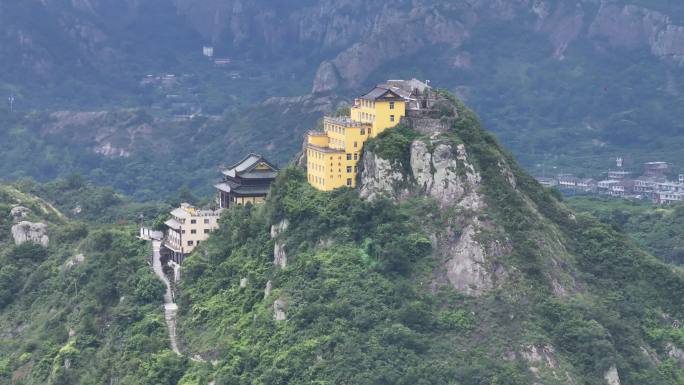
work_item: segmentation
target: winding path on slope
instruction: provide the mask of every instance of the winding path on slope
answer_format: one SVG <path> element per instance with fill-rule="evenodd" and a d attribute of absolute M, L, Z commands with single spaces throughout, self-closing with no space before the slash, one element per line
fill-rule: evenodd
<path fill-rule="evenodd" d="M 160 251 L 161 245 L 160 241 L 155 240 L 152 242 L 153 248 L 153 270 L 164 283 L 166 287 L 164 298 L 165 320 L 167 325 L 172 349 L 176 354 L 181 355 L 177 340 L 176 329 L 178 307 L 174 300 L 170 282 L 164 273 L 162 268 Z"/>

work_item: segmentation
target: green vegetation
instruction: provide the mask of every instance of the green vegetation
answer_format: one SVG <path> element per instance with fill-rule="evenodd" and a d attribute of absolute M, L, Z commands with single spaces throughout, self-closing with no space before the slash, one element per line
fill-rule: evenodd
<path fill-rule="evenodd" d="M 678 205 L 666 207 L 660 207 L 652 205 L 653 204 L 603 198 L 577 198 L 568 199 L 568 204 L 575 210 L 591 214 L 603 222 L 629 235 L 643 248 L 664 261 L 679 264 L 684 264 L 684 205 Z"/>
<path fill-rule="evenodd" d="M 108 223 L 120 219 L 134 221 L 139 210 L 152 217 L 169 207 L 164 205 L 141 206 L 110 190 L 94 187 L 75 176 L 42 185 L 30 181 L 0 188 L 0 382 L 19 385 L 58 384 L 188 385 L 282 384 L 427 385 L 528 385 L 536 382 L 552 385 L 578 384 L 605 385 L 604 374 L 615 365 L 623 385 L 682 385 L 684 370 L 670 351 L 684 347 L 684 335 L 676 325 L 684 318 L 684 273 L 641 250 L 627 235 L 587 214 L 573 212 L 522 170 L 491 134 L 481 128 L 477 116 L 452 95 L 440 91 L 449 106 L 443 114 L 459 113 L 450 131 L 435 140 L 463 146 L 482 183 L 478 190 L 484 208 L 440 207 L 436 201 L 414 191 L 403 200 L 362 200 L 356 190 L 342 188 L 326 194 L 307 184 L 304 171 L 294 166 L 283 168 L 265 205 L 232 208 L 223 215 L 220 228 L 184 262 L 181 282 L 176 293 L 180 309 L 178 332 L 185 356 L 172 353 L 160 303 L 165 286 L 151 273 L 146 245 L 135 238 L 135 225 Z M 494 242 L 500 252 L 487 254 L 486 271 L 497 276 L 493 289 L 471 297 L 454 289 L 443 277 L 445 258 L 438 240 L 450 234 L 456 239 L 473 221 L 483 225 L 476 241 Z M 421 136 L 401 125 L 369 142 L 368 149 L 393 163 L 399 172 L 408 172 L 410 143 Z M 10 237 L 10 210 L 19 204 L 32 210 L 26 220 L 48 223 L 49 247 L 27 243 L 15 247 Z M 275 241 L 285 247 L 287 267 L 273 266 Z M 623 227 L 637 215 L 645 215 L 638 206 L 628 211 Z M 189 188 L 181 188 L 176 199 L 194 200 Z M 271 226 L 288 227 L 274 241 Z M 275 320 L 275 312 L 281 312 L 285 320 Z M 197 353 L 204 361 L 190 361 Z"/>
<path fill-rule="evenodd" d="M 483 181 L 482 191 L 488 207 L 476 216 L 492 224 L 495 239 L 511 241 L 511 255 L 497 260 L 508 273 L 500 287 L 480 297 L 467 297 L 435 281 L 440 259 L 428 240 L 444 231 L 447 223 L 458 223 L 468 217 L 468 211 L 441 210 L 429 199 L 418 195 L 398 203 L 380 199 L 371 203 L 359 199 L 357 192 L 346 188 L 323 194 L 308 186 L 303 171 L 293 167 L 282 171 L 265 206 L 238 208 L 228 211 L 218 232 L 185 262 L 183 283 L 180 288 L 181 336 L 188 350 L 218 361 L 213 374 L 217 384 L 334 384 L 528 384 L 537 380 L 547 384 L 566 384 L 568 375 L 578 384 L 603 385 L 606 371 L 615 365 L 623 384 L 679 385 L 684 378 L 684 371 L 668 354 L 668 345 L 681 346 L 680 334 L 671 322 L 684 316 L 684 286 L 684 275 L 638 249 L 626 236 L 588 216 L 574 214 L 518 167 L 490 134 L 481 129 L 475 115 L 450 95 L 460 117 L 445 139 L 464 144 Z M 374 150 L 398 161 L 407 155 L 406 136 L 418 137 L 403 126 L 370 142 Z M 281 240 L 289 258 L 285 269 L 273 267 L 273 242 L 269 229 L 286 218 L 289 225 Z M 532 348 L 549 350 L 553 367 L 525 360 L 525 352 Z M 515 189 L 501 170 L 502 161 L 509 166 L 516 181 Z M 286 312 L 286 321 L 274 321 L 275 307 Z M 537 378 L 527 367 L 539 368 Z"/>
<path fill-rule="evenodd" d="M 87 384 L 116 382 L 122 384 L 176 384 L 190 366 L 188 360 L 177 356 L 168 349 L 169 341 L 160 305 L 164 286 L 152 273 L 146 262 L 148 250 L 144 243 L 134 237 L 138 230 L 133 226 L 117 225 L 100 225 L 67 219 L 41 199 L 7 186 L 0 186 L 0 384 Z M 27 219 L 48 223 L 49 247 L 44 247 L 30 243 L 14 246 L 10 234 L 10 209 L 17 204 L 32 209 Z"/>

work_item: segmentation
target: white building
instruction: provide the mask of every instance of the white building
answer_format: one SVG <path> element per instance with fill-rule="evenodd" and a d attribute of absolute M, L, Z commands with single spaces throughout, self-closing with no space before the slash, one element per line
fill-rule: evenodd
<path fill-rule="evenodd" d="M 218 228 L 218 223 L 222 210 L 201 210 L 187 203 L 183 203 L 179 208 L 174 209 L 171 213 L 171 219 L 165 222 L 166 228 L 163 245 L 170 253 L 171 258 L 177 263 L 181 263 L 184 257 L 189 254 L 202 242 L 206 240 L 212 231 Z"/>

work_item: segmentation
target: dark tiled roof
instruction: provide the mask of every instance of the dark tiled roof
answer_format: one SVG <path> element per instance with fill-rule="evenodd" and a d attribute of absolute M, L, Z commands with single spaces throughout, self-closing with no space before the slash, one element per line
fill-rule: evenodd
<path fill-rule="evenodd" d="M 236 175 L 243 176 L 240 174 L 251 171 L 258 165 L 262 163 L 265 164 L 273 170 L 258 170 L 254 171 L 259 173 L 263 171 L 272 172 L 270 171 L 274 170 L 277 171 L 277 167 L 271 163 L 262 156 L 254 153 L 250 153 L 243 159 L 227 169 L 222 171 L 223 174 L 228 176 L 235 177 Z"/>
<path fill-rule="evenodd" d="M 369 100 L 388 99 L 402 99 L 402 96 L 398 92 L 388 88 L 380 86 L 377 86 L 369 92 L 360 97 L 363 99 Z"/>

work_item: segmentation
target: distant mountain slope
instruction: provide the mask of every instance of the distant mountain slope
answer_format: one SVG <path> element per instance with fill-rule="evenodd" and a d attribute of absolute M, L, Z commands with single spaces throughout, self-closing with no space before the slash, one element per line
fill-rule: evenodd
<path fill-rule="evenodd" d="M 453 90 L 484 116 L 483 123 L 501 139 L 527 169 L 534 173 L 562 172 L 595 175 L 609 166 L 618 154 L 635 166 L 645 160 L 665 160 L 683 168 L 683 108 L 684 13 L 678 1 L 605 0 L 597 1 L 522 0 L 510 1 L 409 1 L 305 0 L 283 2 L 274 0 L 150 1 L 0 1 L 0 48 L 7 59 L 0 63 L 0 99 L 15 95 L 17 109 L 24 112 L 36 108 L 99 111 L 123 106 L 144 110 L 149 116 L 171 118 L 189 105 L 209 118 L 221 139 L 193 142 L 186 166 L 154 163 L 154 174 L 181 173 L 194 186 L 208 185 L 209 169 L 246 151 L 258 151 L 286 161 L 297 150 L 302 133 L 317 122 L 310 104 L 319 98 L 348 99 L 387 77 L 431 79 L 433 85 Z M 107 116 L 120 122 L 93 122 L 97 130 L 111 133 L 92 142 L 87 135 L 50 134 L 62 146 L 58 149 L 33 137 L 49 129 L 49 124 L 33 120 L 17 147 L 35 147 L 35 153 L 51 153 L 48 169 L 27 167 L 30 162 L 9 159 L 0 176 L 10 178 L 27 175 L 42 179 L 77 171 L 99 181 L 93 170 L 131 170 L 172 153 L 179 154 L 186 144 L 183 135 L 196 140 L 206 121 L 180 123 L 163 120 L 154 128 L 167 128 L 173 142 L 150 146 L 147 135 L 131 135 L 126 113 Z M 165 192 L 170 184 L 142 191 L 142 181 L 118 173 L 114 187 L 141 197 Z M 181 87 L 151 87 L 142 81 L 147 75 L 173 73 L 185 79 Z M 223 68 L 201 56 L 201 45 L 213 45 L 217 56 L 234 60 Z M 318 112 L 334 109 L 337 103 L 321 103 L 313 108 Z M 12 125 L 2 122 L 1 130 L 9 135 Z M 219 145 L 229 154 L 216 156 Z"/>

